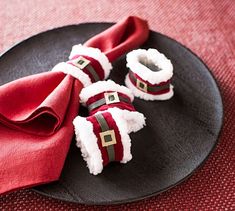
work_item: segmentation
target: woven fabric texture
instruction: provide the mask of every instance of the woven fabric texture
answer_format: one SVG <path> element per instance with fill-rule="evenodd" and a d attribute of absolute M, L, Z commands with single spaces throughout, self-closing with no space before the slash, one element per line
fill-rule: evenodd
<path fill-rule="evenodd" d="M 235 57 L 234 53 L 235 43 L 235 4 L 234 0 L 199 0 L 195 1 L 191 0 L 176 0 L 172 1 L 160 0 L 112 0 L 114 1 L 102 0 L 95 1 L 89 0 L 64 0 L 59 2 L 55 0 L 33 0 L 35 1 L 26 0 L 22 1 L 18 0 L 6 1 L 8 0 L 1 0 L 0 3 L 0 53 L 19 41 L 45 30 L 52 28 L 70 24 L 75 24 L 83 22 L 115 22 L 128 15 L 136 15 L 148 20 L 151 29 L 167 35 L 177 40 L 192 50 L 208 65 L 216 79 L 220 88 L 222 94 L 224 106 L 224 125 L 219 139 L 219 143 L 215 150 L 202 168 L 198 170 L 195 174 L 183 183 L 168 191 L 157 196 L 148 199 L 133 203 L 113 206 L 90 206 L 68 203 L 44 197 L 30 190 L 23 190 L 14 192 L 0 197 L 0 210 L 92 210 L 96 209 L 105 210 L 214 210 L 235 210 L 235 102 Z"/>

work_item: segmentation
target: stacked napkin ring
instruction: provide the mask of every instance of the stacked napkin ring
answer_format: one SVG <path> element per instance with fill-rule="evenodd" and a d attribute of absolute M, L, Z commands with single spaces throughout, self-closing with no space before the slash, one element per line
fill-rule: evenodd
<path fill-rule="evenodd" d="M 69 57 L 70 60 L 66 62 L 62 62 L 56 65 L 52 70 L 53 71 L 60 71 L 66 73 L 64 74 L 69 74 L 81 81 L 84 87 L 88 86 L 97 81 L 106 79 L 109 75 L 112 68 L 112 66 L 107 57 L 104 53 L 103 53 L 97 48 L 87 47 L 80 44 L 73 46 L 73 47 Z"/>
<path fill-rule="evenodd" d="M 83 89 L 80 95 L 81 102 L 88 107 L 90 114 L 88 117 L 83 117 L 77 116 L 73 122 L 75 129 L 76 138 L 77 142 L 77 146 L 81 149 L 82 155 L 88 166 L 90 173 L 96 175 L 102 172 L 104 166 L 113 161 L 118 161 L 122 163 L 126 163 L 132 159 L 131 150 L 131 140 L 128 133 L 139 131 L 145 124 L 145 119 L 144 115 L 136 111 L 132 103 L 134 97 L 128 88 L 121 86 L 110 80 L 106 81 L 100 81 L 89 86 Z"/>
<path fill-rule="evenodd" d="M 134 95 L 135 96 L 145 100 L 165 100 L 170 99 L 173 95 L 173 87 L 170 82 L 173 75 L 173 66 L 170 60 L 166 58 L 164 54 L 162 54 L 155 49 L 147 49 L 149 50 L 141 49 L 135 50 L 128 53 L 126 58 L 127 62 L 127 67 L 129 68 L 129 72 L 126 77 L 125 82 L 126 86 L 131 89 Z"/>

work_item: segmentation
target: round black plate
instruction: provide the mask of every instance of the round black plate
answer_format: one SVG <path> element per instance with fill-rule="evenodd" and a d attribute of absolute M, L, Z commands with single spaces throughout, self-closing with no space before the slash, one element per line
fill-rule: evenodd
<path fill-rule="evenodd" d="M 159 33 L 151 32 L 148 40 L 141 48 L 155 48 L 166 55 L 172 61 L 174 68 L 173 84 L 175 93 L 173 98 L 167 101 L 148 102 L 136 98 L 134 104 L 137 110 L 143 113 L 147 119 L 147 126 L 139 132 L 131 135 L 133 160 L 125 165 L 117 163 L 110 164 L 99 176 L 90 175 L 80 154 L 80 150 L 75 147 L 75 141 L 73 140 L 59 181 L 57 182 L 37 187 L 33 189 L 42 194 L 59 199 L 73 202 L 89 204 L 111 204 L 129 202 L 142 199 L 162 192 L 174 186 L 188 177 L 204 162 L 215 146 L 222 125 L 223 109 L 221 97 L 216 83 L 208 69 L 202 61 L 189 50 L 177 42 Z M 32 37 L 18 44 L 2 55 L 0 59 L 0 85 L 20 77 L 49 70 L 59 62 L 67 60 L 71 47 L 75 44 L 82 43 L 94 35 L 113 25 L 109 23 L 85 23 L 87 24 L 73 25 L 51 30 Z M 123 84 L 127 70 L 125 66 L 125 55 L 113 64 L 114 68 L 111 74 L 111 78 L 118 83 Z M 86 115 L 86 108 L 80 108 L 80 115 Z"/>

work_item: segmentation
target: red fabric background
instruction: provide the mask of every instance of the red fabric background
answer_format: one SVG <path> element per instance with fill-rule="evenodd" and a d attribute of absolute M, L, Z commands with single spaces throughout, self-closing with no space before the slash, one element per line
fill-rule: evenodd
<path fill-rule="evenodd" d="M 128 15 L 137 15 L 148 20 L 150 25 L 151 29 L 155 30 L 174 38 L 188 47 L 203 59 L 212 71 L 219 84 L 223 97 L 225 114 L 224 119 L 224 126 L 220 137 L 219 144 L 203 168 L 199 169 L 193 176 L 183 183 L 172 189 L 158 196 L 138 202 L 122 205 L 101 207 L 78 205 L 50 199 L 35 193 L 30 190 L 19 191 L 0 197 L 0 210 L 62 210 L 75 209 L 79 210 L 108 209 L 116 210 L 117 209 L 126 210 L 130 209 L 147 210 L 155 209 L 166 210 L 178 209 L 183 210 L 235 210 L 235 96 L 235 57 L 234 53 L 235 43 L 235 4 L 234 0 L 199 0 L 195 1 L 191 0 L 176 0 L 172 1 L 160 0 L 114 0 L 110 1 L 106 0 L 99 0 L 95 1 L 89 0 L 66 0 L 62 1 L 50 0 L 45 1 L 41 0 L 26 0 L 22 1 L 18 0 L 0 0 L 0 52 L 2 52 L 14 44 L 32 35 L 48 29 L 69 24 L 84 22 L 104 21 L 115 22 Z"/>

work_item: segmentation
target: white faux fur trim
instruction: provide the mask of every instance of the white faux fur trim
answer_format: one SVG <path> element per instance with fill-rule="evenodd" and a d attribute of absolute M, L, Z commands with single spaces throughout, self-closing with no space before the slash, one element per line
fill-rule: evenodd
<path fill-rule="evenodd" d="M 129 134 L 129 133 L 138 131 L 139 130 L 144 127 L 145 123 L 145 118 L 143 114 L 138 112 L 134 112 L 126 110 L 122 110 L 117 108 L 111 108 L 106 110 L 108 111 L 106 112 L 110 112 L 113 118 L 116 123 L 120 133 L 123 147 L 123 158 L 121 162 L 122 163 L 126 163 L 132 159 L 131 148 L 131 140 Z M 97 112 L 100 113 L 102 112 Z"/>
<path fill-rule="evenodd" d="M 82 83 L 84 87 L 86 87 L 92 84 L 91 80 L 87 74 L 82 71 L 84 70 L 79 69 L 79 68 L 67 63 L 63 62 L 59 63 L 55 66 L 53 67 L 51 71 L 58 71 L 62 72 L 66 74 L 69 74 L 80 81 L 82 82 L 80 83 Z"/>
<path fill-rule="evenodd" d="M 131 90 L 124 86 L 117 84 L 113 81 L 111 80 L 107 80 L 109 81 L 99 81 L 81 90 L 80 97 L 81 103 L 85 104 L 89 98 L 96 95 L 100 93 L 102 93 L 106 91 L 114 91 L 122 93 L 127 95 L 131 100 L 131 103 L 134 99 L 134 97 L 131 91 Z"/>
<path fill-rule="evenodd" d="M 138 75 L 144 80 L 149 82 L 152 84 L 156 84 L 169 80 L 173 75 L 173 66 L 170 60 L 166 58 L 164 54 L 161 53 L 155 49 L 151 48 L 147 50 L 143 49 L 134 50 L 127 54 L 126 59 L 127 63 L 126 66 L 131 69 L 130 70 Z M 140 63 L 140 61 L 143 61 L 149 64 L 151 64 L 150 63 L 155 65 L 161 69 L 160 71 L 153 71 L 147 67 Z"/>
<path fill-rule="evenodd" d="M 86 120 L 86 118 L 77 116 L 74 120 L 73 122 L 75 130 L 77 144 L 76 144 L 81 150 L 81 151 L 83 158 L 86 162 L 90 173 L 96 175 L 102 172 L 103 168 L 103 161 L 100 149 L 99 148 L 97 142 L 98 140 L 96 136 L 93 131 L 93 127 L 92 123 Z"/>
<path fill-rule="evenodd" d="M 112 70 L 112 65 L 109 61 L 106 55 L 97 48 L 87 47 L 80 44 L 76 45 L 74 45 L 70 54 L 69 59 L 72 59 L 74 56 L 79 55 L 83 56 L 82 55 L 91 57 L 98 61 L 102 67 L 104 71 L 105 79 L 108 78 L 108 77 L 110 73 L 111 68 Z"/>
<path fill-rule="evenodd" d="M 173 95 L 174 94 L 173 87 L 174 86 L 170 85 L 170 91 L 167 93 L 156 95 L 154 95 L 147 93 L 144 92 L 135 87 L 130 80 L 129 75 L 128 73 L 126 76 L 125 83 L 127 87 L 131 90 L 134 95 L 135 96 L 148 101 L 161 100 L 165 100 L 170 99 Z"/>

